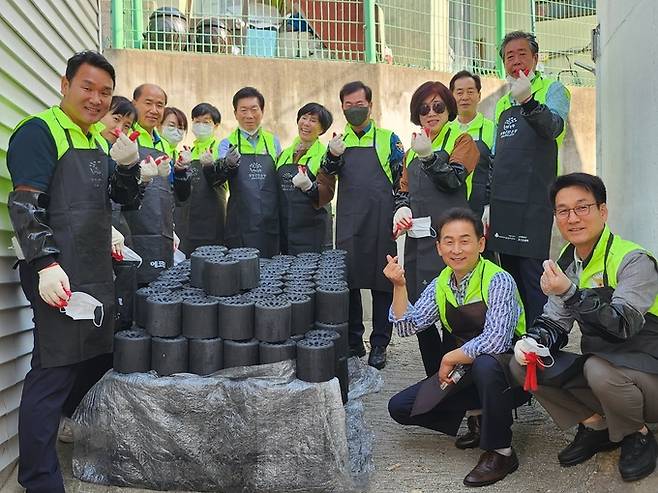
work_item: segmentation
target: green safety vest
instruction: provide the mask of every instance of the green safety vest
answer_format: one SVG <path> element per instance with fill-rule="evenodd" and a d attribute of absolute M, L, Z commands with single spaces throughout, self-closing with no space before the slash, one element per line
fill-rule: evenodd
<path fill-rule="evenodd" d="M 257 154 L 262 155 L 268 153 L 272 158 L 275 163 L 276 161 L 276 149 L 274 136 L 270 132 L 266 131 L 261 128 L 258 132 L 258 141 L 255 149 L 245 136 L 240 136 L 240 147 L 238 150 L 240 154 Z M 237 147 L 238 145 L 238 134 L 241 130 L 238 128 L 229 135 L 228 139 L 230 144 Z"/>
<path fill-rule="evenodd" d="M 391 170 L 389 164 L 389 159 L 391 152 L 391 139 L 393 132 L 389 130 L 383 129 L 376 127 L 374 121 L 370 121 L 370 128 L 360 139 L 355 133 L 351 126 L 347 124 L 344 131 L 344 141 L 347 148 L 360 147 L 373 147 L 373 140 L 376 134 L 376 151 L 379 162 L 385 174 L 391 183 L 393 182 Z"/>
<path fill-rule="evenodd" d="M 606 225 L 592 253 L 588 262 L 580 276 L 578 284 L 579 289 L 586 289 L 602 287 L 606 285 L 614 289 L 617 285 L 617 275 L 619 267 L 626 255 L 634 251 L 642 251 L 653 258 L 653 255 L 637 244 L 614 235 L 609 245 L 611 233 L 607 225 Z M 562 250 L 558 263 L 561 266 L 567 267 L 573 262 L 574 246 L 568 243 Z M 653 304 L 647 312 L 658 317 L 658 295 Z"/>
<path fill-rule="evenodd" d="M 457 118 L 451 123 L 459 134 L 468 133 L 476 142 L 480 140 L 480 131 L 481 133 L 481 141 L 491 150 L 494 139 L 494 128 L 495 126 L 492 120 L 485 118 L 482 113 L 478 112 L 473 120 L 469 124 L 465 131 L 461 130 L 459 122 Z M 471 172 L 466 176 L 467 197 L 471 198 L 473 175 L 474 177 L 475 172 Z"/>
<path fill-rule="evenodd" d="M 219 148 L 220 140 L 213 135 L 203 140 L 196 139 L 193 144 L 191 151 L 192 156 L 192 160 L 199 160 L 200 156 L 206 152 L 210 148 L 211 144 L 213 146 L 212 155 L 215 160 L 219 159 Z"/>
<path fill-rule="evenodd" d="M 139 132 L 139 135 L 137 141 L 140 146 L 144 148 L 156 149 L 172 157 L 174 157 L 168 152 L 171 152 L 170 145 L 158 134 L 156 129 L 153 129 L 153 135 L 159 137 L 159 141 L 156 144 L 152 135 L 139 124 L 140 123 L 135 122 L 133 126 L 134 130 Z"/>
<path fill-rule="evenodd" d="M 548 91 L 551 85 L 557 82 L 556 80 L 542 77 L 538 71 L 535 77 L 532 81 L 531 86 L 531 91 L 535 100 L 541 104 L 545 104 Z M 495 111 L 495 117 L 496 125 L 498 125 L 500 116 L 504 111 L 512 106 L 511 93 L 509 92 L 497 101 Z M 567 122 L 565 120 L 563 130 L 557 138 L 556 140 L 558 147 L 561 147 L 562 142 L 566 133 Z M 570 98 L 570 92 L 565 88 L 568 97 Z"/>
<path fill-rule="evenodd" d="M 305 154 L 301 157 L 298 164 L 302 165 L 306 165 L 313 175 L 317 176 L 323 158 L 326 152 L 326 146 L 317 139 L 310 148 L 306 150 Z M 288 164 L 293 164 L 293 159 L 296 148 L 302 140 L 298 137 L 293 140 L 292 145 L 282 151 L 276 162 L 276 169 L 278 169 L 282 166 Z"/>
<path fill-rule="evenodd" d="M 101 136 L 100 132 L 102 127 L 97 123 L 90 126 L 87 136 L 78 125 L 74 123 L 66 113 L 58 106 L 54 106 L 42 112 L 28 117 L 22 120 L 14 129 L 14 133 L 26 122 L 33 118 L 38 118 L 46 123 L 55 142 L 59 161 L 69 148 L 65 130 L 69 130 L 72 144 L 77 149 L 90 149 L 101 148 L 106 154 L 109 153 L 109 147 L 107 141 Z"/>
<path fill-rule="evenodd" d="M 455 131 L 455 130 L 450 122 L 447 122 L 431 143 L 433 151 L 438 151 L 443 150 L 450 154 L 452 153 L 456 141 L 460 134 L 459 131 Z M 415 150 L 409 149 L 405 159 L 405 164 L 407 168 L 416 156 Z"/>
<path fill-rule="evenodd" d="M 464 304 L 468 304 L 483 301 L 488 305 L 489 287 L 492 278 L 497 274 L 501 272 L 506 272 L 502 268 L 490 261 L 481 257 L 471 276 L 468 283 Z M 443 327 L 450 332 L 452 331 L 446 316 L 446 303 L 450 303 L 453 307 L 457 308 L 458 304 L 450 285 L 450 279 L 453 271 L 450 267 L 446 267 L 440 273 L 435 284 L 435 300 Z M 516 293 L 516 298 L 521 308 L 521 312 L 515 330 L 515 335 L 520 336 L 526 333 L 526 328 L 525 313 L 521 299 L 517 288 Z"/>

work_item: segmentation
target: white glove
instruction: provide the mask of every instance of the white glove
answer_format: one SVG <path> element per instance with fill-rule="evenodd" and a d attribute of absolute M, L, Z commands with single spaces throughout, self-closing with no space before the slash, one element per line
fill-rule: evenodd
<path fill-rule="evenodd" d="M 189 148 L 185 148 L 181 151 L 180 151 L 178 160 L 179 166 L 185 167 L 189 166 L 192 160 L 192 152 Z"/>
<path fill-rule="evenodd" d="M 508 79 L 508 82 L 511 95 L 517 102 L 522 103 L 526 102 L 531 96 L 531 81 L 535 74 L 531 71 L 528 76 L 521 70 L 519 70 L 518 78 L 512 78 Z"/>
<path fill-rule="evenodd" d="M 169 156 L 163 155 L 165 156 L 158 157 L 155 161 L 156 165 L 157 163 L 159 177 L 168 178 L 171 171 L 170 160 Z"/>
<path fill-rule="evenodd" d="M 120 133 L 117 139 L 110 149 L 109 153 L 111 158 L 119 165 L 124 166 L 129 166 L 135 163 L 139 160 L 139 155 L 138 144 L 123 133 Z"/>
<path fill-rule="evenodd" d="M 344 153 L 346 149 L 346 145 L 343 139 L 343 135 L 341 134 L 338 135 L 334 134 L 333 138 L 329 142 L 328 147 L 331 154 L 335 157 L 339 157 Z"/>
<path fill-rule="evenodd" d="M 235 169 L 239 167 L 239 162 L 241 155 L 236 146 L 231 146 L 228 151 L 225 157 L 225 161 L 226 165 L 229 169 Z"/>
<path fill-rule="evenodd" d="M 174 231 L 173 234 L 173 248 L 175 252 L 178 248 L 180 244 L 180 239 Z"/>
<path fill-rule="evenodd" d="M 523 337 L 517 341 L 514 347 L 514 355 L 517 362 L 522 366 L 526 366 L 527 364 L 525 353 L 533 352 L 537 353 L 537 348 L 536 341 L 529 337 Z"/>
<path fill-rule="evenodd" d="M 112 255 L 119 260 L 123 260 L 123 249 L 125 245 L 124 242 L 124 236 L 116 229 L 112 225 L 111 232 L 112 230 L 111 243 L 112 251 Z"/>
<path fill-rule="evenodd" d="M 206 151 L 201 155 L 199 159 L 200 163 L 204 166 L 212 165 L 214 163 L 214 159 L 212 154 L 210 151 Z"/>
<path fill-rule="evenodd" d="M 48 304 L 55 307 L 64 307 L 71 295 L 69 279 L 67 275 L 59 264 L 55 263 L 39 271 L 39 293 L 42 299 Z"/>
<path fill-rule="evenodd" d="M 411 149 L 417 154 L 419 158 L 423 159 L 431 156 L 433 152 L 432 147 L 432 143 L 430 139 L 427 135 L 425 131 L 417 134 L 414 133 L 412 138 L 411 145 Z"/>
<path fill-rule="evenodd" d="M 150 182 L 154 177 L 158 176 L 158 167 L 154 160 L 152 156 L 149 156 L 140 162 L 140 181 L 144 183 Z"/>
<path fill-rule="evenodd" d="M 482 217 L 481 218 L 483 226 L 485 236 L 487 236 L 490 224 L 490 205 L 485 205 L 483 211 Z"/>
<path fill-rule="evenodd" d="M 413 220 L 412 219 L 412 210 L 408 207 L 404 206 L 401 207 L 395 212 L 393 220 L 393 234 L 396 238 L 403 232 L 411 228 Z"/>
<path fill-rule="evenodd" d="M 297 188 L 304 192 L 305 192 L 311 189 L 313 184 L 312 180 L 308 176 L 306 171 L 306 167 L 298 166 L 298 172 L 292 179 L 292 184 Z"/>

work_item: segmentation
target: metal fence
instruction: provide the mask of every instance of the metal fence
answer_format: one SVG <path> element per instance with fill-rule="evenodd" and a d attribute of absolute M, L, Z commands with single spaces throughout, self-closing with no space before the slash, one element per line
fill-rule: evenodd
<path fill-rule="evenodd" d="M 497 48 L 505 33 L 517 29 L 534 32 L 540 44 L 540 68 L 547 74 L 571 85 L 594 85 L 591 33 L 596 24 L 596 0 L 240 0 L 112 0 L 112 47 L 120 48 L 166 50 L 264 57 L 320 59 L 394 64 L 448 72 L 469 69 L 483 75 L 505 76 Z"/>

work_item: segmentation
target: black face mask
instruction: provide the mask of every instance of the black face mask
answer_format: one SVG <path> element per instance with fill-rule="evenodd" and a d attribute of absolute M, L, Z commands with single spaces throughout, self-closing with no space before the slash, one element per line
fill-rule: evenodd
<path fill-rule="evenodd" d="M 349 124 L 353 126 L 358 126 L 364 123 L 368 117 L 369 107 L 352 107 L 344 110 L 344 115 Z"/>

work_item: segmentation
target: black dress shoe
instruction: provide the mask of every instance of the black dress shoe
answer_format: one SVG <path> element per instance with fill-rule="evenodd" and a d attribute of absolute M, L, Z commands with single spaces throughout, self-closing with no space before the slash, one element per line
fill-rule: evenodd
<path fill-rule="evenodd" d="M 519 465 L 515 451 L 512 448 L 512 453 L 509 457 L 493 451 L 486 451 L 481 455 L 478 463 L 475 467 L 463 480 L 464 485 L 468 486 L 477 487 L 490 485 L 503 479 L 509 474 L 517 470 Z"/>
<path fill-rule="evenodd" d="M 463 435 L 458 437 L 455 442 L 455 446 L 460 449 L 479 448 L 480 438 L 480 434 L 481 416 L 469 416 L 467 419 L 468 432 Z"/>
<path fill-rule="evenodd" d="M 373 346 L 370 352 L 368 360 L 368 365 L 380 370 L 384 368 L 386 364 L 386 347 L 380 346 Z"/>
<path fill-rule="evenodd" d="M 349 357 L 353 357 L 354 356 L 358 357 L 362 357 L 366 355 L 366 350 L 362 342 L 361 344 L 353 346 L 350 346 L 349 351 Z"/>
<path fill-rule="evenodd" d="M 652 432 L 650 430 L 646 435 L 637 432 L 627 436 L 622 440 L 621 451 L 619 462 L 619 470 L 624 481 L 635 481 L 644 478 L 652 473 L 656 467 L 656 461 L 658 457 L 658 445 Z"/>
<path fill-rule="evenodd" d="M 579 424 L 577 433 L 572 442 L 566 447 L 558 453 L 558 460 L 563 467 L 568 467 L 576 465 L 586 461 L 599 452 L 610 450 L 617 448 L 620 444 L 610 441 L 609 434 L 607 429 L 598 431 L 589 429 L 582 424 Z"/>

